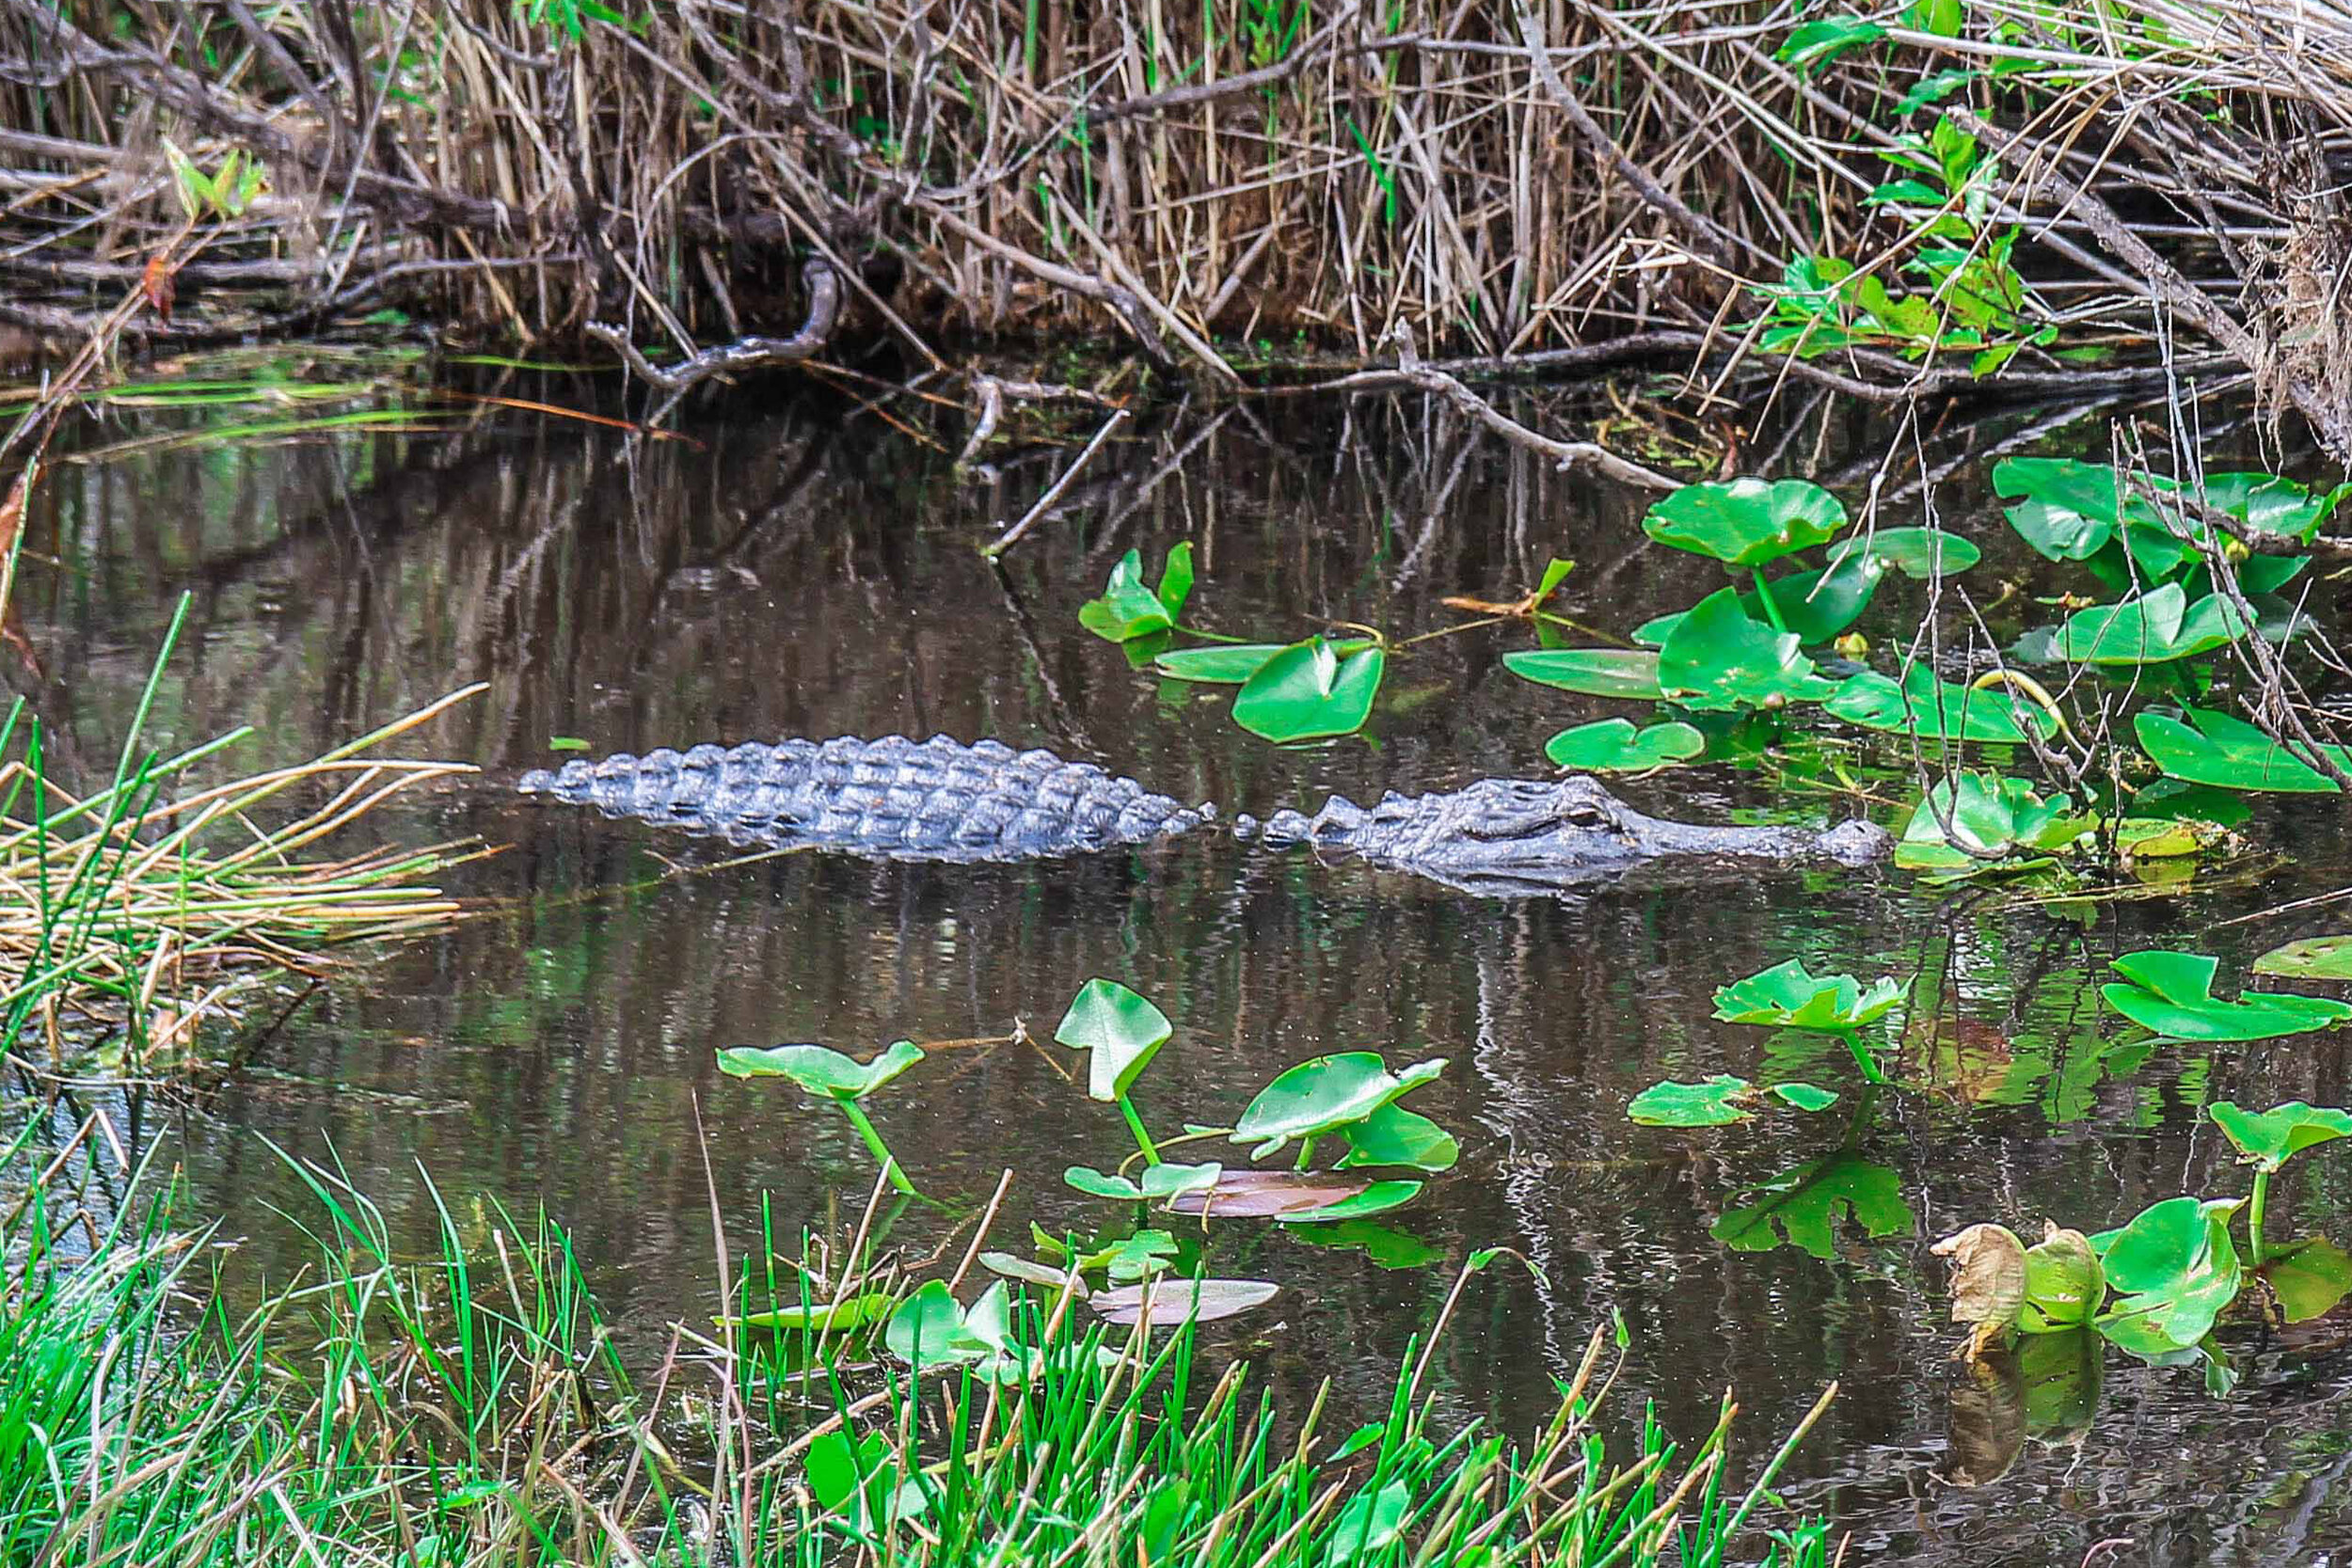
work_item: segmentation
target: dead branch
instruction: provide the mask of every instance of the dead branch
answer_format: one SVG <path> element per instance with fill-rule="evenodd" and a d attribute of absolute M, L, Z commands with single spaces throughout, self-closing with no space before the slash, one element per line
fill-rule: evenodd
<path fill-rule="evenodd" d="M 582 329 L 621 355 L 634 374 L 670 394 L 681 393 L 710 376 L 741 372 L 806 360 L 823 349 L 834 329 L 839 312 L 840 292 L 836 268 L 821 256 L 809 257 L 801 273 L 809 296 L 806 315 L 802 327 L 789 338 L 749 336 L 696 352 L 673 370 L 664 371 L 644 358 L 623 327 L 601 322 L 585 323 Z"/>

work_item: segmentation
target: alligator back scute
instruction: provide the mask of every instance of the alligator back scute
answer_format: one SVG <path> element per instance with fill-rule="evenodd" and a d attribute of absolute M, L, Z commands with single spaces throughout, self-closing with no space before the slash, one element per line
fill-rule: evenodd
<path fill-rule="evenodd" d="M 1150 841 L 1196 828 L 1214 815 L 1212 807 L 1190 808 L 1091 764 L 1069 762 L 1045 750 L 1016 752 L 993 740 L 966 745 L 941 735 L 922 743 L 899 736 L 695 747 L 683 753 L 664 748 L 638 756 L 624 753 L 526 773 L 517 785 L 524 792 L 595 806 L 607 815 L 667 823 L 747 845 L 797 845 L 883 859 L 991 861 L 1050 857 Z"/>

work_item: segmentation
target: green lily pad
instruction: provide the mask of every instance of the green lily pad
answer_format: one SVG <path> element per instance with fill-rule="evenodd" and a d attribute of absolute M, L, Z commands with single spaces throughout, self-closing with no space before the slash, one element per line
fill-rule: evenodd
<path fill-rule="evenodd" d="M 1835 693 L 1836 686 L 1817 675 L 1813 662 L 1801 652 L 1802 641 L 1796 633 L 1781 633 L 1745 614 L 1736 590 L 1725 588 L 1699 602 L 1676 625 L 1657 657 L 1659 684 L 1682 705 L 1702 710 L 1776 706 L 1791 702 L 1821 700 Z"/>
<path fill-rule="evenodd" d="M 1731 567 L 1753 567 L 1830 540 L 1847 524 L 1846 511 L 1835 496 L 1808 481 L 1743 479 L 1685 485 L 1653 505 L 1645 520 L 1645 531 L 1661 544 L 1714 558 Z"/>
<path fill-rule="evenodd" d="M 1992 476 L 1996 492 L 2004 498 L 2023 498 L 2020 504 L 2006 511 L 2012 527 L 2037 552 L 2053 561 L 2085 561 L 2113 540 L 2124 515 L 2118 476 L 2113 467 L 2060 458 L 2009 458 L 1994 466 Z M 2141 498 L 2133 499 L 2132 518 L 2160 528 L 2161 520 Z"/>
<path fill-rule="evenodd" d="M 2039 707 L 2019 703 L 2008 693 L 1971 689 L 1939 679 L 1926 664 L 1915 663 L 1904 672 L 1900 684 L 1876 672 L 1865 671 L 1848 678 L 1824 705 L 1825 713 L 1867 729 L 1919 735 L 1923 737 L 1992 743 L 2023 743 L 2027 726 L 2045 736 L 2055 726 Z"/>
<path fill-rule="evenodd" d="M 868 1063 L 863 1064 L 837 1051 L 816 1044 L 789 1044 L 765 1048 L 729 1047 L 717 1053 L 721 1070 L 735 1077 L 783 1076 L 808 1092 L 843 1101 L 862 1100 L 923 1060 L 925 1053 L 908 1039 L 894 1042 Z"/>
<path fill-rule="evenodd" d="M 1613 718 L 1571 728 L 1553 736 L 1545 747 L 1546 756 L 1557 766 L 1587 771 L 1633 771 L 1653 769 L 1701 754 L 1706 739 L 1693 726 L 1676 721 L 1639 728 L 1624 718 Z"/>
<path fill-rule="evenodd" d="M 2220 594 L 2208 594 L 2189 606 L 2183 585 L 2171 581 L 2139 596 L 2117 604 L 2094 606 L 2073 614 L 2061 627 L 2055 646 L 2058 655 L 2067 660 L 2104 666 L 2137 666 L 2168 662 L 2221 648 L 2247 629 L 2243 616 Z"/>
<path fill-rule="evenodd" d="M 1032 1357 L 1012 1345 L 1009 1336 L 1010 1307 L 1002 1281 L 992 1284 L 969 1310 L 961 1307 L 944 1281 L 932 1280 L 916 1289 L 894 1312 L 884 1330 L 885 1346 L 897 1359 L 919 1368 L 968 1365 L 985 1381 L 1009 1384 L 1027 1381 Z"/>
<path fill-rule="evenodd" d="M 2352 935 L 2331 935 L 2297 940 L 2270 950 L 2254 960 L 2253 973 L 2289 977 L 2331 980 L 2352 980 Z"/>
<path fill-rule="evenodd" d="M 1849 556 L 1864 552 L 1909 577 L 1920 580 L 1964 572 L 1979 562 L 1982 554 L 1976 545 L 1961 535 L 1931 527 L 1881 528 L 1867 536 L 1856 535 L 1839 542 L 1829 550 L 1827 560 L 1834 566 Z"/>
<path fill-rule="evenodd" d="M 2142 712 L 2135 718 L 2135 733 L 2142 748 L 2167 775 L 2188 782 L 2233 789 L 2304 793 L 2337 793 L 2335 783 L 2291 753 L 2273 737 L 2251 723 L 2217 710 L 2185 708 L 2189 723 L 2159 713 Z M 2323 748 L 2338 766 L 2352 773 L 2352 751 L 2336 745 Z"/>
<path fill-rule="evenodd" d="M 1232 707 L 1234 721 L 1244 729 L 1272 741 L 1286 742 L 1347 735 L 1360 729 L 1368 718 L 1383 679 L 1386 651 L 1375 646 L 1343 657 L 1331 641 L 1317 638 L 1291 645 L 1265 661 L 1243 685 Z"/>
<path fill-rule="evenodd" d="M 1286 646 L 1281 644 L 1218 644 L 1159 653 L 1152 661 L 1161 673 L 1175 679 L 1206 684 L 1244 684 Z"/>
<path fill-rule="evenodd" d="M 1285 1225 L 1319 1224 L 1359 1219 L 1402 1206 L 1419 1195 L 1424 1184 L 1414 1180 L 1376 1180 L 1359 1193 L 1322 1207 L 1286 1212 L 1275 1217 Z"/>
<path fill-rule="evenodd" d="M 2090 1239 L 2100 1255 L 2107 1281 L 2122 1297 L 2111 1316 L 2139 1320 L 2142 1326 L 2185 1348 L 2201 1341 L 2239 1290 L 2243 1272 L 2228 1226 L 2244 1199 L 2205 1200 L 2186 1196 L 2153 1204 L 2122 1228 Z"/>
<path fill-rule="evenodd" d="M 1346 1169 L 1369 1166 L 1406 1166 L 1434 1173 L 1451 1169 L 1459 1159 L 1458 1142 L 1436 1122 L 1391 1101 L 1341 1131 L 1351 1148 L 1335 1168 Z"/>
<path fill-rule="evenodd" d="M 1115 1200 L 1140 1201 L 1143 1196 L 1140 1186 L 1124 1177 L 1089 1167 L 1073 1165 L 1066 1168 L 1063 1177 L 1066 1185 L 1083 1194 Z"/>
<path fill-rule="evenodd" d="M 2290 1323 L 2322 1317 L 2352 1291 L 2352 1258 L 2326 1237 L 2313 1237 L 2272 1252 L 2257 1270 L 2277 1298 L 2283 1319 Z"/>
<path fill-rule="evenodd" d="M 1927 798 L 1915 810 L 1897 846 L 1895 863 L 1903 868 L 1971 874 L 1992 863 L 1966 853 L 1960 845 L 2007 857 L 2045 855 L 2073 842 L 2090 824 L 2073 814 L 2073 800 L 2063 793 L 2043 799 L 2024 780 L 1964 771 L 1932 785 Z M 1953 838 L 1947 838 L 1938 812 L 1949 813 Z"/>
<path fill-rule="evenodd" d="M 1089 1097 L 1099 1101 L 1111 1102 L 1125 1095 L 1136 1079 L 1172 1035 L 1172 1023 L 1153 1004 L 1119 982 L 1099 977 L 1089 979 L 1074 997 L 1053 1036 L 1059 1044 L 1089 1053 Z"/>
<path fill-rule="evenodd" d="M 1391 1074 L 1378 1053 L 1353 1052 L 1316 1057 L 1282 1072 L 1255 1096 L 1235 1124 L 1232 1136 L 1234 1143 L 1256 1145 L 1255 1157 L 1263 1160 L 1295 1139 L 1318 1137 L 1363 1121 L 1409 1091 L 1438 1078 L 1447 1062 L 1438 1057 Z"/>
<path fill-rule="evenodd" d="M 1849 1214 L 1872 1240 L 1909 1231 L 1915 1222 L 1894 1170 L 1843 1151 L 1796 1167 L 1746 1191 L 1747 1201 L 1726 1209 L 1708 1234 L 1738 1252 L 1768 1251 L 1787 1242 L 1825 1261 L 1833 1259 L 1837 1221 Z"/>
<path fill-rule="evenodd" d="M 2045 1224 L 2044 1241 L 2025 1252 L 2024 1296 L 2019 1326 L 2028 1334 L 2066 1332 L 2085 1326 L 2105 1302 L 2106 1290 L 2103 1262 L 2084 1233 Z"/>
<path fill-rule="evenodd" d="M 2296 1100 L 2259 1113 L 2247 1111 L 2230 1101 L 2217 1102 L 2209 1107 L 2210 1117 L 2239 1150 L 2244 1161 L 2265 1172 L 2277 1172 L 2289 1158 L 2306 1148 L 2352 1135 L 2352 1115 L 2334 1107 L 2315 1107 Z"/>
<path fill-rule="evenodd" d="M 1769 1085 L 1767 1091 L 1802 1112 L 1817 1114 L 1827 1109 L 1841 1098 L 1837 1092 L 1802 1082 Z"/>
<path fill-rule="evenodd" d="M 1666 1081 L 1644 1089 L 1628 1106 L 1628 1117 L 1642 1125 L 1681 1128 L 1725 1125 L 1747 1119 L 1751 1115 L 1737 1102 L 1753 1098 L 1753 1088 L 1746 1080 L 1727 1075 L 1719 1075 L 1697 1085 Z"/>
<path fill-rule="evenodd" d="M 1880 1020 L 1901 1001 L 1904 990 L 1893 977 L 1882 977 L 1866 989 L 1850 974 L 1817 976 L 1807 971 L 1802 960 L 1792 959 L 1716 990 L 1714 1017 L 1725 1022 L 1832 1032 L 1849 1030 Z"/>
<path fill-rule="evenodd" d="M 2100 991 L 2113 1009 L 2160 1036 L 2206 1042 L 2257 1040 L 2319 1029 L 2352 1018 L 2352 1004 L 2291 994 L 2247 992 L 2236 1002 L 2218 1001 L 2210 994 L 2218 961 L 2211 957 L 2169 950 L 2143 950 L 2111 961 L 2125 981 L 2104 984 Z"/>
<path fill-rule="evenodd" d="M 1103 594 L 1081 607 L 1078 615 L 1082 626 L 1106 641 L 1121 643 L 1172 628 L 1190 593 L 1194 578 L 1190 542 L 1183 542 L 1171 548 L 1156 591 L 1142 583 L 1140 551 L 1129 549 L 1114 568 Z"/>
<path fill-rule="evenodd" d="M 1504 656 L 1503 664 L 1512 673 L 1534 683 L 1583 694 L 1655 701 L 1663 695 L 1659 677 L 1659 654 L 1646 650 L 1573 649 L 1513 652 Z"/>
<path fill-rule="evenodd" d="M 1796 635 L 1804 646 L 1830 642 L 1854 623 L 1867 609 L 1885 570 L 1873 555 L 1854 555 L 1819 571 L 1799 572 L 1767 584 L 1787 632 Z M 1757 594 L 1751 592 L 1741 594 L 1740 606 L 1752 618 L 1769 622 L 1770 616 Z"/>

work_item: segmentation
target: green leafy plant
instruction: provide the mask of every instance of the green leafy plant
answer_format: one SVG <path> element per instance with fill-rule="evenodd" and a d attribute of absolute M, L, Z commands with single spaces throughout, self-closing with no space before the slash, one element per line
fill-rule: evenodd
<path fill-rule="evenodd" d="M 2269 950 L 2254 960 L 2253 973 L 2289 977 L 2332 980 L 2352 980 L 2352 935 L 2330 935 L 2296 940 Z"/>
<path fill-rule="evenodd" d="M 2022 743 L 2029 732 L 2047 736 L 2056 723 L 2042 709 L 2000 691 L 1966 689 L 1940 680 L 1927 665 L 1915 662 L 1903 672 L 1900 682 L 1868 670 L 1849 677 L 1824 705 L 1826 714 L 1867 729 L 1911 734 L 1932 739 L 2005 744 Z"/>
<path fill-rule="evenodd" d="M 2352 1134 L 2352 1115 L 2339 1108 L 2314 1107 L 2296 1100 L 2260 1113 L 2246 1111 L 2233 1102 L 2217 1102 L 2208 1108 L 2208 1115 L 2238 1149 L 2243 1160 L 2256 1168 L 2248 1218 L 2251 1259 L 2258 1267 L 2264 1261 L 2266 1204 L 2270 1180 L 2290 1158 L 2307 1148 Z"/>
<path fill-rule="evenodd" d="M 1933 784 L 1907 822 L 1895 851 L 1896 865 L 1961 879 L 1989 870 L 2013 871 L 2049 864 L 2050 857 L 2081 836 L 2091 823 L 2076 814 L 2072 799 L 2061 793 L 2044 799 L 2027 781 L 1964 770 Z"/>
<path fill-rule="evenodd" d="M 175 179 L 175 193 L 191 221 L 206 216 L 227 219 L 242 216 L 255 198 L 268 186 L 268 172 L 264 166 L 241 149 L 231 149 L 209 176 L 167 136 L 161 141 Z"/>
<path fill-rule="evenodd" d="M 1082 606 L 1077 615 L 1082 626 L 1096 636 L 1116 643 L 1127 643 L 1175 628 L 1194 585 L 1191 543 L 1187 541 L 1177 544 L 1168 552 L 1158 585 L 1149 588 L 1142 582 L 1140 551 L 1130 549 L 1114 567 L 1103 594 Z"/>
<path fill-rule="evenodd" d="M 729 1075 L 741 1078 L 782 1077 L 837 1108 L 850 1123 L 894 1185 L 906 1196 L 920 1196 L 901 1165 L 889 1149 L 859 1103 L 925 1058 L 925 1053 L 911 1041 L 902 1039 L 894 1042 L 865 1065 L 832 1048 L 811 1044 L 791 1044 L 765 1048 L 729 1047 L 718 1052 L 719 1067 Z"/>
<path fill-rule="evenodd" d="M 1902 1196 L 1899 1177 L 1892 1169 L 1844 1150 L 1797 1166 L 1741 1191 L 1710 1228 L 1709 1235 L 1737 1252 L 1766 1251 L 1788 1243 L 1825 1261 L 1835 1257 L 1836 1228 L 1841 1219 L 1850 1216 L 1873 1240 L 1909 1232 L 1915 1221 Z"/>
<path fill-rule="evenodd" d="M 2339 1001 L 2284 993 L 2246 993 L 2234 1003 L 2212 997 L 2211 989 L 2218 965 L 2213 957 L 2169 950 L 2143 950 L 2115 958 L 2111 966 L 2125 978 L 2104 985 L 2100 992 L 2113 1009 L 2161 1037 L 2210 1042 L 2254 1040 L 2320 1029 L 2352 1019 L 2352 1006 Z"/>
<path fill-rule="evenodd" d="M 1715 1017 L 1721 1021 L 1834 1035 L 1846 1045 L 1869 1084 L 1886 1082 L 1874 1050 L 1863 1040 L 1861 1030 L 1881 1021 L 1903 1000 L 1904 989 L 1893 977 L 1882 977 L 1866 988 L 1851 974 L 1815 975 L 1794 958 L 1723 987 L 1715 992 Z"/>
<path fill-rule="evenodd" d="M 1316 637 L 1280 650 L 1255 670 L 1243 684 L 1232 707 L 1233 721 L 1245 730 L 1279 743 L 1344 736 L 1360 729 L 1368 719 L 1386 672 L 1387 653 L 1376 645 L 1343 655 L 1332 641 Z"/>
<path fill-rule="evenodd" d="M 2256 726 L 2219 710 L 2185 708 L 2185 721 L 2162 713 L 2143 712 L 2135 717 L 2134 731 L 2141 746 L 2166 775 L 2187 782 L 2230 789 L 2294 793 L 2338 793 L 2340 786 Z M 2322 749 L 2339 768 L 2352 773 L 2352 748 L 2324 745 Z"/>
<path fill-rule="evenodd" d="M 1545 755 L 1557 766 L 1587 771 L 1648 771 L 1699 755 L 1705 750 L 1705 737 L 1690 724 L 1673 721 L 1638 729 L 1629 720 L 1614 717 L 1559 732 L 1546 743 Z"/>
<path fill-rule="evenodd" d="M 1681 1128 L 1725 1125 L 1752 1117 L 1751 1106 L 1769 1094 L 1804 1112 L 1818 1113 L 1838 1101 L 1837 1093 L 1802 1083 L 1776 1084 L 1760 1089 L 1737 1076 L 1719 1075 L 1698 1084 L 1661 1082 L 1641 1092 L 1627 1107 L 1629 1119 L 1644 1125 Z"/>

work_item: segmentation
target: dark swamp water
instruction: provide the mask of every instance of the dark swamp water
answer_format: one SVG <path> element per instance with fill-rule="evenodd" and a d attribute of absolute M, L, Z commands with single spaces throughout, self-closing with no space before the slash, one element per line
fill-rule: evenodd
<path fill-rule="evenodd" d="M 1375 1389 L 1476 1246 L 1518 1247 L 1535 1270 L 1481 1275 L 1431 1376 L 1449 1416 L 1528 1427 L 1597 1325 L 1622 1312 L 1633 1344 L 1624 1382 L 1693 1439 L 1736 1388 L 1743 1477 L 1833 1378 L 1844 1392 L 1795 1461 L 1788 1496 L 1851 1527 L 1853 1560 L 1982 1565 L 2117 1561 L 2171 1565 L 2343 1561 L 2352 1536 L 2352 1366 L 2342 1312 L 2280 1336 L 2233 1331 L 2233 1391 L 2122 1358 L 2030 1365 L 2032 1435 L 1955 1370 L 1936 1239 L 1978 1219 L 2106 1227 L 2162 1196 L 2245 1190 L 2205 1103 L 2346 1100 L 2344 1035 L 2153 1052 L 2095 997 L 2112 955 L 2168 942 L 2220 953 L 2227 988 L 2265 947 L 2343 925 L 2342 906 L 2227 924 L 2352 879 L 2344 814 L 2323 801 L 2266 809 L 2251 832 L 2293 864 L 2076 917 L 1924 890 L 1900 872 L 1748 873 L 1502 904 L 1203 834 L 1144 853 L 1010 867 L 892 867 L 798 855 L 729 865 L 726 847 L 517 800 L 507 786 L 565 736 L 601 752 L 714 739 L 906 732 L 1050 746 L 1229 813 L 1543 771 L 1543 739 L 1613 706 L 1528 686 L 1501 667 L 1520 630 L 1447 637 L 1398 657 L 1367 736 L 1303 752 L 1273 749 L 1232 727 L 1218 693 L 1142 675 L 1074 621 L 1122 550 L 1196 543 L 1198 619 L 1220 631 L 1290 638 L 1326 616 L 1412 634 L 1461 621 L 1443 596 L 1515 597 L 1556 553 L 1580 561 L 1559 608 L 1618 636 L 1719 586 L 1714 565 L 1645 544 L 1639 498 L 1549 472 L 1415 400 L 1152 414 L 994 574 L 973 547 L 1039 494 L 1065 454 L 1015 453 L 994 478 L 958 482 L 944 454 L 840 404 L 800 404 L 769 388 L 682 442 L 628 452 L 615 433 L 501 410 L 464 430 L 132 452 L 58 468 L 33 518 L 18 600 L 47 673 L 37 698 L 72 750 L 109 761 L 180 593 L 195 594 L 187 638 L 163 680 L 158 745 L 254 724 L 238 767 L 299 759 L 476 679 L 490 689 L 404 748 L 485 768 L 389 823 L 421 840 L 472 832 L 505 850 L 452 879 L 489 913 L 365 967 L 299 1007 L 246 1072 L 200 1103 L 150 1096 L 135 1119 L 273 1274 L 301 1255 L 264 1205 L 306 1202 L 263 1140 L 342 1163 L 420 1248 L 434 1226 L 421 1166 L 479 1235 L 492 1197 L 564 1221 L 627 1342 L 643 1350 L 712 1311 L 709 1209 L 695 1116 L 739 1247 L 767 1189 L 785 1223 L 856 1214 L 873 1173 L 852 1133 L 787 1088 L 723 1078 L 713 1047 L 816 1039 L 851 1050 L 1049 1029 L 1075 987 L 1099 973 L 1152 996 L 1179 1028 L 1136 1094 L 1156 1123 L 1224 1123 L 1280 1068 L 1338 1048 L 1453 1062 L 1412 1103 L 1460 1135 L 1464 1160 L 1377 1233 L 1218 1232 L 1216 1268 L 1292 1287 L 1235 1338 L 1296 1399 L 1329 1375 L 1343 1402 Z M 951 1244 L 1009 1165 L 1016 1181 L 996 1235 L 1100 1226 L 1114 1212 L 1060 1186 L 1065 1164 L 1111 1163 L 1128 1147 L 1116 1115 L 1066 1082 L 1067 1053 L 1003 1045 L 946 1050 L 875 1104 L 892 1145 L 951 1211 L 908 1210 L 891 1235 L 915 1259 Z M 1839 1061 L 1787 1061 L 1768 1033 L 1710 1021 L 1714 987 L 1787 958 L 1912 983 L 1900 1089 L 1863 1098 Z M 2105 451 L 2106 412 L 2006 416 L 1926 441 L 1941 520 L 1986 546 L 1973 582 L 2006 637 L 2070 581 L 2015 544 L 1983 486 L 1992 451 Z M 1687 1134 L 1629 1125 L 1627 1101 L 1657 1078 L 1796 1070 L 1849 1091 L 1832 1112 Z M 1830 409 L 1742 467 L 1822 478 L 1856 499 L 1889 433 Z M 2272 1202 L 2274 1230 L 2344 1232 L 2352 1167 L 2338 1145 L 2291 1166 Z M 1750 776 L 1719 766 L 1624 785 L 1645 807 L 1709 820 L 1772 801 Z M 1908 633 L 1924 596 L 1893 578 L 1861 626 L 1876 641 Z M 1891 521 L 1919 521 L 1910 460 L 1887 483 Z M 156 414 L 93 441 L 178 427 Z"/>

